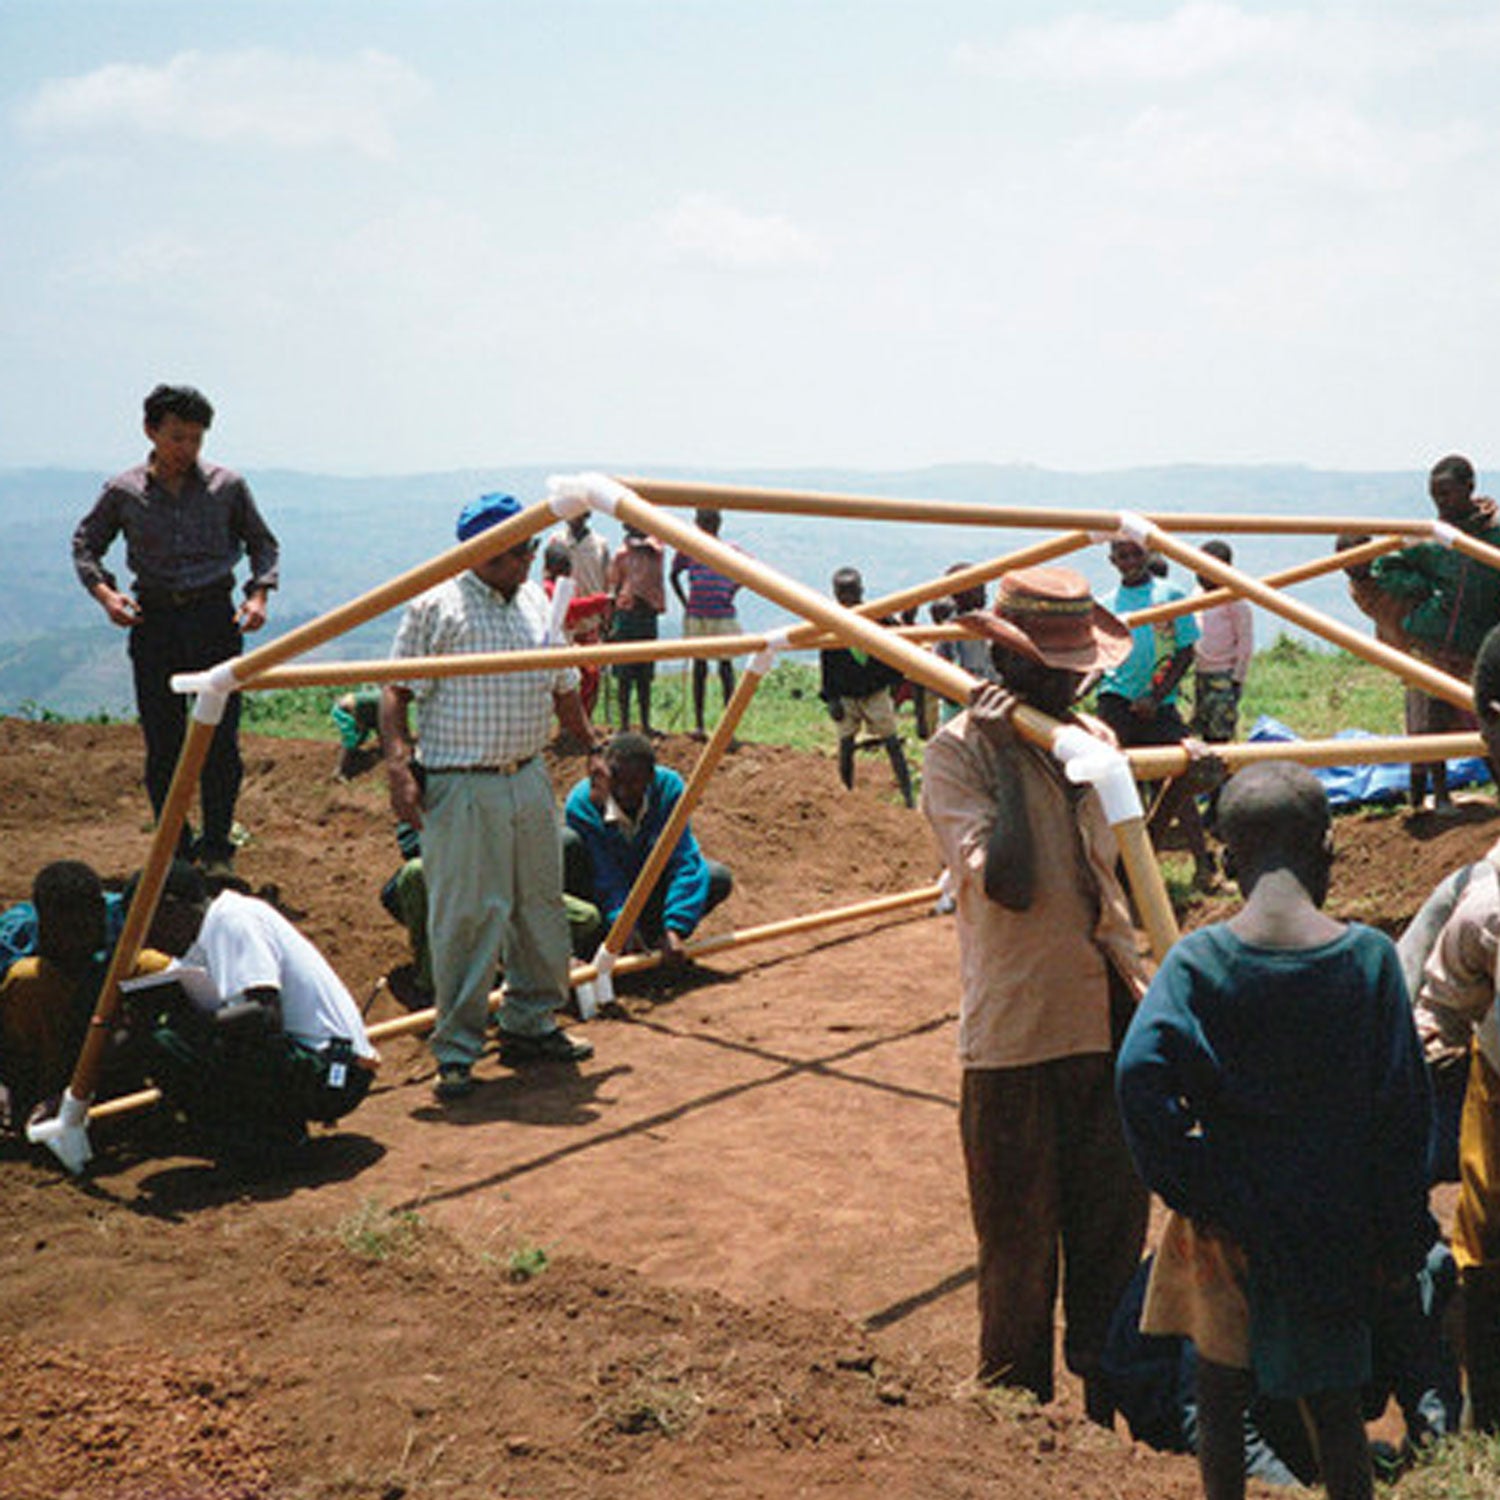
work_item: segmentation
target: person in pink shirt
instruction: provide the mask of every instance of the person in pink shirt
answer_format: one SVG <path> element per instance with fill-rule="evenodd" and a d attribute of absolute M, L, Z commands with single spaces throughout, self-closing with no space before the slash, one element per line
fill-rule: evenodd
<path fill-rule="evenodd" d="M 618 642 L 657 640 L 658 621 L 666 606 L 663 547 L 657 539 L 627 525 L 623 543 L 611 559 L 606 583 L 614 605 L 611 639 Z M 632 688 L 638 701 L 641 731 L 649 736 L 654 733 L 650 720 L 653 662 L 617 663 L 614 669 L 620 699 L 620 729 L 629 730 Z"/>
<path fill-rule="evenodd" d="M 1253 609 L 1245 599 L 1237 599 L 1202 611 L 1200 618 L 1201 635 L 1195 646 L 1195 701 L 1192 729 L 1194 736 L 1208 743 L 1228 743 L 1236 737 L 1239 704 L 1254 649 Z M 1217 539 L 1206 542 L 1201 550 L 1227 564 L 1234 562 L 1230 545 Z M 1205 593 L 1218 587 L 1212 579 L 1199 575 L 1196 582 Z"/>

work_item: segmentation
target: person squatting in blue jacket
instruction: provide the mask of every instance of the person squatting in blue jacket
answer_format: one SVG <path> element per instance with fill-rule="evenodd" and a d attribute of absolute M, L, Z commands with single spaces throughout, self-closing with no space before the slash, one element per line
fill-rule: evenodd
<path fill-rule="evenodd" d="M 684 779 L 675 771 L 657 765 L 653 746 L 643 734 L 625 732 L 615 735 L 590 765 L 590 775 L 572 787 L 565 805 L 564 861 L 566 891 L 598 907 L 606 925 L 612 925 L 684 792 Z M 706 915 L 730 894 L 733 880 L 727 867 L 704 857 L 689 826 L 685 826 L 631 934 L 632 946 L 656 948 L 669 960 L 682 957 L 682 946 Z"/>

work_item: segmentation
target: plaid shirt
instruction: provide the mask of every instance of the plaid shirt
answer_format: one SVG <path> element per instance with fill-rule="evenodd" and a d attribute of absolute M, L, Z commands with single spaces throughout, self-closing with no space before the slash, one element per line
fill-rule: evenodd
<path fill-rule="evenodd" d="M 430 769 L 501 764 L 531 756 L 543 748 L 551 729 L 554 694 L 577 689 L 579 678 L 575 667 L 488 675 L 429 679 L 407 682 L 416 704 L 420 760 Z M 548 644 L 550 607 L 542 587 L 528 579 L 509 602 L 467 570 L 419 596 L 406 607 L 393 648 L 395 658 L 482 653 L 542 648 Z"/>

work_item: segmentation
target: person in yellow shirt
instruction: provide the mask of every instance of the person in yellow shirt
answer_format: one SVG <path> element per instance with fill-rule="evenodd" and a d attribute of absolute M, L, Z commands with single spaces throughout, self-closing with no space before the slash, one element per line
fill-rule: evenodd
<path fill-rule="evenodd" d="M 87 1032 L 112 947 L 107 938 L 105 895 L 99 875 L 88 865 L 78 861 L 57 861 L 42 868 L 33 881 L 32 900 L 36 916 L 36 952 L 15 960 L 0 983 L 0 1083 L 8 1097 L 9 1128 L 20 1132 L 35 1109 L 58 1097 L 67 1085 Z M 122 1049 L 114 1049 L 107 1060 L 98 1093 L 105 1097 L 140 1087 L 140 1076 Z M 170 962 L 164 954 L 146 948 L 138 957 L 134 973 L 157 972 Z"/>

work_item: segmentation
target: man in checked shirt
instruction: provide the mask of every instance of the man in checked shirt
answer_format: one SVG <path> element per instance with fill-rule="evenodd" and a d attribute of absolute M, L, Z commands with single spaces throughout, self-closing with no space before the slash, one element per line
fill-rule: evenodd
<path fill-rule="evenodd" d="M 592 1055 L 592 1045 L 561 1030 L 555 1017 L 568 989 L 569 944 L 557 809 L 542 753 L 555 712 L 563 730 L 589 746 L 595 738 L 579 697 L 579 673 L 572 667 L 388 684 L 383 690 L 380 723 L 392 808 L 397 818 L 421 829 L 437 1021 L 430 1041 L 440 1070 L 435 1095 L 444 1102 L 462 1099 L 476 1087 L 471 1071 L 484 1045 L 490 993 L 498 960 L 505 973 L 505 999 L 497 1017 L 500 1060 L 511 1067 L 544 1060 L 577 1064 Z M 533 538 L 427 591 L 406 606 L 392 654 L 399 658 L 541 648 L 548 643 L 550 605 L 541 587 L 526 577 L 538 544 Z M 464 507 L 455 531 L 462 542 L 516 515 L 521 505 L 509 495 L 490 493 Z M 407 710 L 415 702 L 419 736 L 414 743 Z"/>
<path fill-rule="evenodd" d="M 279 549 L 244 480 L 231 470 L 198 461 L 203 438 L 213 419 L 213 405 L 194 387 L 157 385 L 144 400 L 144 429 L 152 449 L 147 461 L 111 478 L 73 536 L 72 553 L 77 576 L 114 624 L 127 629 L 138 714 L 146 743 L 145 781 L 154 812 L 160 817 L 186 733 L 186 700 L 169 686 L 173 673 L 204 670 L 242 653 L 242 631 L 256 631 L 266 622 L 268 592 L 276 586 Z M 212 741 L 199 779 L 204 829 L 195 845 L 185 824 L 179 854 L 197 860 L 209 874 L 228 874 L 235 854 L 230 835 L 243 770 L 238 744 L 239 694 L 231 694 Z M 127 564 L 134 576 L 133 592 L 122 591 L 102 560 L 115 537 L 124 532 Z M 242 605 L 236 610 L 232 597 L 235 567 L 246 554 L 251 568 Z"/>

